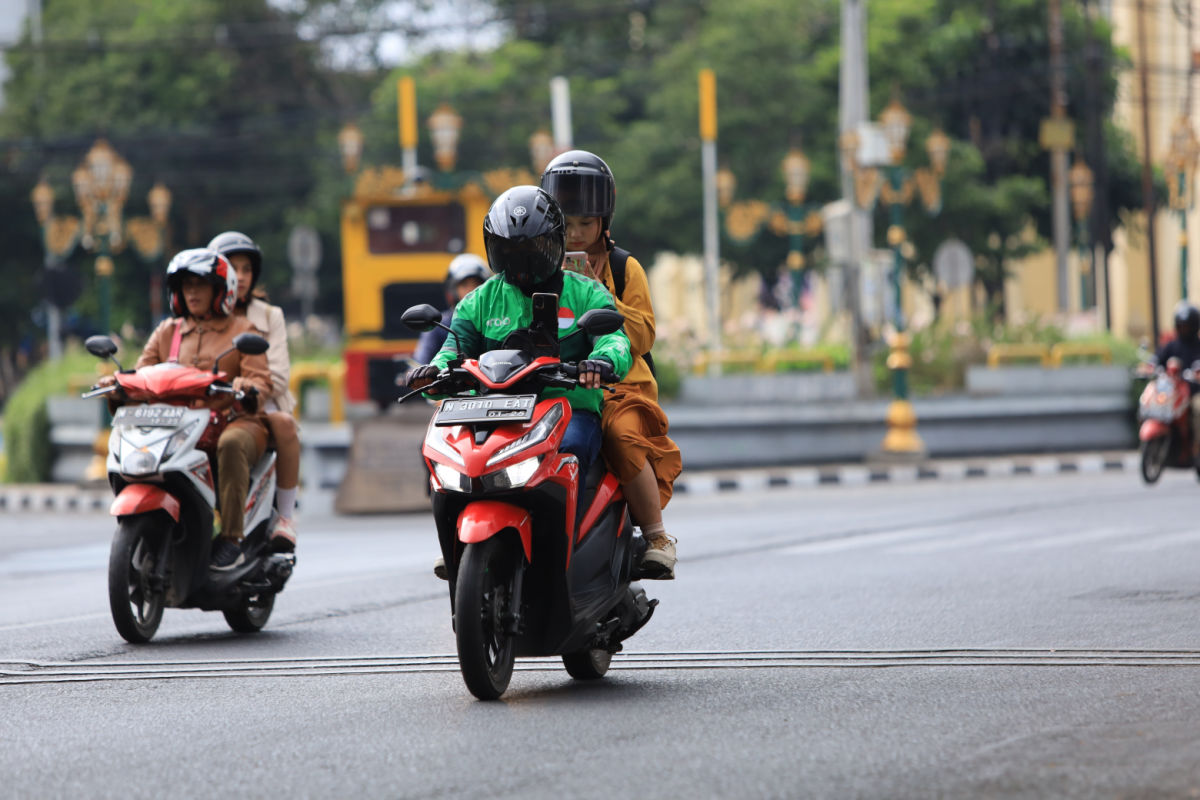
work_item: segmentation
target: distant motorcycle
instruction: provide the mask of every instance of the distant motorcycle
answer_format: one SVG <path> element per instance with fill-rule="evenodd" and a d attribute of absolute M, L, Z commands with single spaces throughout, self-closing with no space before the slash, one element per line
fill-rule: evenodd
<path fill-rule="evenodd" d="M 113 386 L 95 387 L 83 397 L 110 395 L 123 404 L 114 411 L 107 463 L 108 480 L 116 496 L 110 510 L 119 522 L 110 551 L 108 586 L 111 615 L 119 634 L 130 643 L 147 643 L 158 629 L 165 606 L 221 611 L 230 627 L 237 632 L 257 632 L 268 622 L 277 595 L 293 572 L 295 555 L 271 552 L 268 536 L 274 522 L 275 454 L 269 450 L 252 469 L 245 516 L 244 564 L 225 573 L 209 570 L 217 498 L 210 458 L 227 418 L 212 407 L 222 395 L 231 395 L 238 404 L 252 412 L 257 395 L 235 391 L 216 367 L 210 372 L 168 361 L 131 372 L 118 368 Z M 235 349 L 248 354 L 264 353 L 269 346 L 265 338 L 247 332 L 234 338 Z M 91 336 L 84 345 L 99 358 L 113 358 L 118 348 L 107 336 Z"/>
<path fill-rule="evenodd" d="M 1145 365 L 1139 372 L 1151 378 L 1140 396 L 1138 415 L 1140 421 L 1139 436 L 1141 459 L 1141 474 L 1145 484 L 1155 484 L 1166 467 L 1185 469 L 1196 468 L 1199 476 L 1200 472 L 1193 459 L 1193 442 L 1195 433 L 1192 429 L 1190 409 L 1191 391 L 1188 383 L 1197 365 L 1185 371 L 1179 358 L 1170 358 L 1165 366 Z"/>
<path fill-rule="evenodd" d="M 450 583 L 452 615 L 461 672 L 468 689 L 479 699 L 497 699 L 508 687 L 516 656 L 560 656 L 568 673 L 576 679 L 599 679 L 608 671 L 612 655 L 649 620 L 656 605 L 636 582 L 637 564 L 646 546 L 641 536 L 635 539 L 619 480 L 597 459 L 588 475 L 580 475 L 576 457 L 558 450 L 573 411 L 564 397 L 542 397 L 542 389 L 576 387 L 577 366 L 558 359 L 557 296 L 535 294 L 533 327 L 511 333 L 501 349 L 484 353 L 477 359 L 455 359 L 426 389 L 408 394 L 403 400 L 427 391 L 446 395 L 429 426 L 423 449 L 431 478 L 434 517 Z M 618 330 L 624 318 L 614 310 L 593 308 L 579 317 L 578 332 L 600 335 Z M 439 325 L 440 312 L 425 304 L 408 309 L 401 318 L 416 331 Z"/>

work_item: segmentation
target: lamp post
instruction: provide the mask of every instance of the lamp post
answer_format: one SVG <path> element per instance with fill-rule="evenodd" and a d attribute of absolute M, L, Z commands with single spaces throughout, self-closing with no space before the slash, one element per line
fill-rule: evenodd
<path fill-rule="evenodd" d="M 1093 172 L 1082 159 L 1078 159 L 1069 170 L 1069 191 L 1073 214 L 1079 228 L 1080 272 L 1080 309 L 1085 310 L 1093 306 L 1094 287 L 1090 283 L 1091 265 L 1087 257 L 1089 236 L 1088 221 L 1094 199 L 1094 179 Z M 1184 288 L 1186 298 L 1186 280 Z"/>
<path fill-rule="evenodd" d="M 1180 116 L 1171 134 L 1171 143 L 1166 159 L 1165 170 L 1167 174 L 1169 195 L 1168 200 L 1170 208 L 1178 213 L 1181 227 L 1180 236 L 1180 265 L 1181 299 L 1188 300 L 1187 261 L 1188 244 L 1187 227 L 1187 211 L 1193 206 L 1194 194 L 1193 175 L 1200 152 L 1200 146 L 1186 116 Z"/>
<path fill-rule="evenodd" d="M 76 200 L 83 212 L 83 220 L 81 242 L 86 249 L 97 254 L 95 269 L 98 280 L 100 327 L 106 333 L 110 330 L 111 282 L 113 271 L 112 253 L 123 246 L 121 215 L 132 178 L 132 168 L 104 139 L 96 141 L 71 176 Z"/>
<path fill-rule="evenodd" d="M 457 149 L 462 123 L 462 117 L 458 114 L 447 104 L 443 103 L 429 116 L 428 123 L 434 148 L 435 159 L 439 167 L 444 173 L 453 170 L 456 161 Z"/>
<path fill-rule="evenodd" d="M 889 211 L 887 242 L 893 253 L 891 278 L 894 332 L 889 341 L 891 351 L 886 362 L 893 375 L 893 400 L 886 413 L 887 430 L 881 447 L 882 455 L 891 458 L 913 459 L 924 456 L 925 447 L 917 431 L 917 420 L 909 398 L 908 372 L 912 365 L 902 301 L 902 276 L 906 250 L 911 250 L 903 223 L 903 210 L 918 193 L 922 203 L 931 214 L 939 213 L 941 206 L 941 182 L 949 156 L 950 140 L 942 131 L 936 130 L 926 139 L 925 146 L 931 167 L 911 170 L 903 166 L 912 122 L 911 116 L 897 98 L 893 98 L 877 120 L 888 151 L 882 182 L 874 166 L 857 164 L 858 140 L 847 137 L 841 144 L 843 155 L 851 164 L 855 186 L 855 199 L 860 206 L 869 207 L 874 203 L 876 192 Z"/>
<path fill-rule="evenodd" d="M 150 217 L 134 217 L 125 224 L 127 237 L 141 261 L 150 267 L 150 305 L 152 321 L 156 322 L 163 317 L 162 271 L 161 266 L 167 243 L 167 225 L 172 199 L 171 191 L 160 182 L 156 182 L 147 194 L 147 204 L 150 210 Z"/>
<path fill-rule="evenodd" d="M 43 281 L 49 295 L 46 300 L 47 335 L 49 356 L 54 361 L 62 356 L 60 303 L 69 301 L 62 292 L 71 290 L 66 277 L 61 270 L 62 262 L 77 245 L 79 237 L 79 219 L 72 217 L 56 217 L 53 212 L 54 191 L 43 176 L 35 186 L 30 196 L 41 231 L 44 254 L 44 270 Z"/>

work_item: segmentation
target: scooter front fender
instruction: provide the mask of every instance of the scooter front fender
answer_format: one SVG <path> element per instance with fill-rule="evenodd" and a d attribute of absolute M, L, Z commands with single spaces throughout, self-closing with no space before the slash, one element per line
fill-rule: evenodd
<path fill-rule="evenodd" d="M 457 528 L 459 541 L 465 544 L 481 542 L 509 528 L 515 529 L 520 537 L 523 549 L 527 560 L 531 560 L 531 518 L 528 511 L 515 505 L 498 501 L 481 500 L 468 504 L 459 515 Z"/>
<path fill-rule="evenodd" d="M 1158 420 L 1148 419 L 1141 424 L 1139 431 L 1139 441 L 1145 442 L 1169 434 L 1169 429 L 1168 425 Z"/>
<path fill-rule="evenodd" d="M 160 487 L 151 484 L 136 483 L 125 486 L 110 505 L 110 514 L 119 517 L 159 510 L 165 511 L 178 523 L 180 515 L 180 501 Z"/>

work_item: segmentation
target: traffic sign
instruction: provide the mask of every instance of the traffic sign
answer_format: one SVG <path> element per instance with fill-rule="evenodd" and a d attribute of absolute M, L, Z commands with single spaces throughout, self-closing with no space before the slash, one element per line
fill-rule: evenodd
<path fill-rule="evenodd" d="M 309 226 L 299 225 L 292 229 L 288 239 L 287 248 L 287 254 L 292 267 L 295 272 L 303 274 L 315 273 L 319 267 L 322 255 L 322 249 L 319 235 L 316 230 Z"/>

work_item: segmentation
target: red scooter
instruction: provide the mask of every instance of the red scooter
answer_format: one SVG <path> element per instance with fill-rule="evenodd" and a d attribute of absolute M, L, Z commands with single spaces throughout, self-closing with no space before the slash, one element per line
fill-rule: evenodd
<path fill-rule="evenodd" d="M 1145 483 L 1152 484 L 1158 480 L 1165 467 L 1188 469 L 1196 468 L 1200 476 L 1200 467 L 1196 467 L 1193 457 L 1193 444 L 1194 432 L 1191 425 L 1190 404 L 1191 393 L 1188 381 L 1193 375 L 1193 369 L 1184 370 L 1179 358 L 1169 358 L 1165 367 L 1159 366 L 1151 373 L 1147 370 L 1142 370 L 1151 378 L 1140 396 L 1138 416 L 1141 421 L 1139 432 L 1141 459 L 1141 474 Z"/>
<path fill-rule="evenodd" d="M 603 678 L 616 651 L 649 620 L 656 605 L 634 581 L 645 542 L 635 538 L 619 482 L 597 458 L 588 475 L 580 475 L 576 456 L 558 451 L 573 411 L 564 397 L 542 397 L 543 389 L 577 387 L 576 365 L 559 361 L 556 295 L 534 295 L 534 325 L 509 335 L 502 349 L 486 352 L 477 359 L 454 359 L 429 386 L 400 398 L 401 402 L 424 392 L 445 396 L 430 423 L 422 451 L 430 472 L 433 512 L 447 571 L 460 669 L 468 689 L 479 699 L 496 699 L 508 688 L 516 657 L 560 656 L 570 676 L 582 680 Z M 580 316 L 577 333 L 599 336 L 619 329 L 624 319 L 615 310 L 593 309 Z M 430 305 L 410 307 L 401 318 L 410 327 L 421 332 L 440 324 L 440 313 Z"/>

